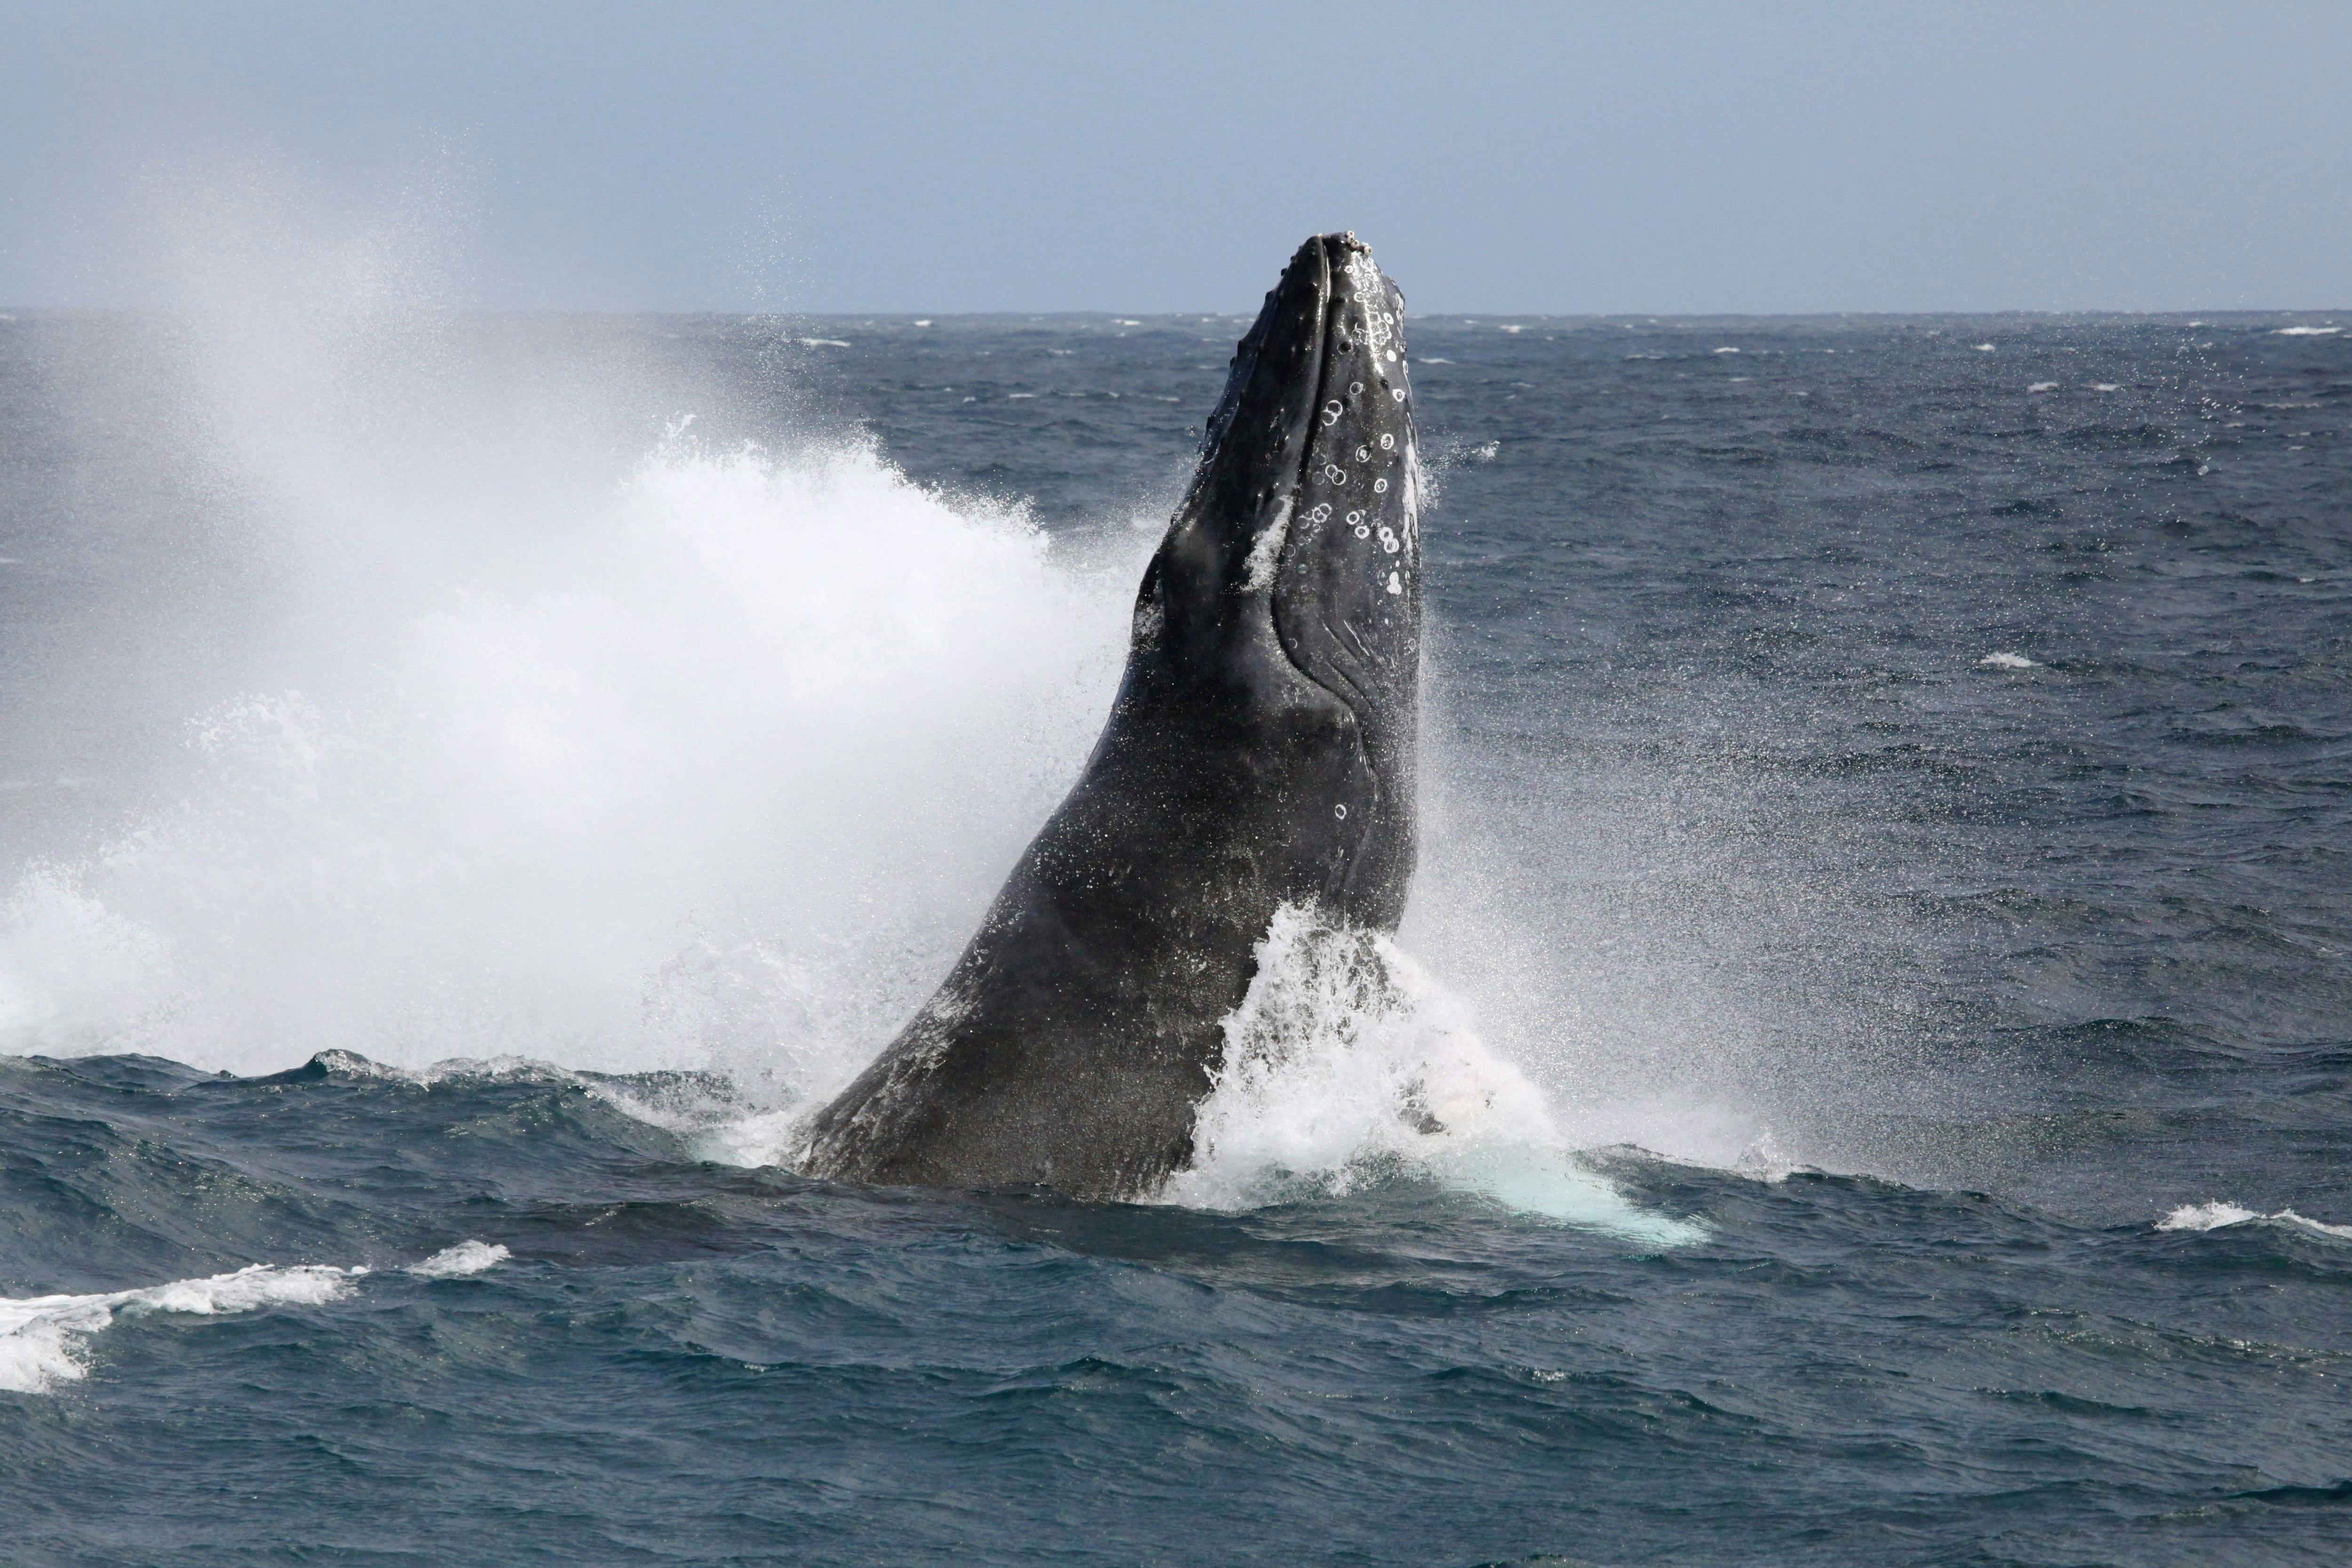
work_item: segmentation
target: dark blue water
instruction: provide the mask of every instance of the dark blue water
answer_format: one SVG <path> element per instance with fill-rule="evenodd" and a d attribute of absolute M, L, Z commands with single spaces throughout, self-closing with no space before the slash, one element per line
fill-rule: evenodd
<path fill-rule="evenodd" d="M 1127 1205 L 840 1188 L 714 1151 L 709 1129 L 790 1095 L 747 1068 L 783 1013 L 657 1045 L 486 1015 L 376 954 L 411 951 L 416 865 L 491 852 L 407 805 L 427 784 L 370 773 L 399 863 L 260 842 L 315 807 L 189 791 L 183 719 L 289 681 L 289 626 L 322 576 L 257 525 L 314 492 L 259 485 L 170 380 L 168 333 L 135 322 L 29 316 L 0 325 L 0 647 L 11 901 L 0 971 L 0 1556 L 9 1563 L 2338 1563 L 2352 1542 L 2352 335 L 2278 331 L 2336 318 L 1420 321 L 1414 381 L 1441 498 L 1425 528 L 1433 616 L 1430 858 L 1403 940 L 1543 1089 L 1580 1164 L 1625 1205 L 1580 1222 L 1380 1151 L 1262 1185 L 1260 1201 Z M 1237 321 L 448 322 L 436 329 L 525 384 L 559 386 L 560 440 L 520 418 L 460 450 L 445 498 L 505 471 L 587 506 L 688 407 L 713 452 L 870 434 L 882 457 L 968 512 L 1012 503 L 1109 574 L 1171 497 Z M 447 603 L 510 590 L 506 510 L 401 510 L 405 467 L 354 478 L 332 454 L 283 468 L 367 489 Z M 965 892 L 940 895 L 941 934 L 841 937 L 876 997 L 868 1049 L 970 920 Z M 303 934 L 253 912 L 310 867 L 329 885 L 304 921 L 369 933 L 301 957 L 314 992 L 249 954 Z M 982 714 L 1003 742 L 933 761 L 940 794 L 1005 793 L 1028 708 Z M 531 945 L 477 911 L 460 921 L 467 952 Z M 1017 850 L 1023 795 L 974 864 Z M 174 1298 L 115 1296 L 264 1267 Z M 591 873 L 547 907 L 605 897 Z"/>

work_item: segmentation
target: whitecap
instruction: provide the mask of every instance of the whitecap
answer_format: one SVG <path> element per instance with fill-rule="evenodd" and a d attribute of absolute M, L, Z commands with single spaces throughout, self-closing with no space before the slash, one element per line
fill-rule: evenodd
<path fill-rule="evenodd" d="M 1716 354 L 1735 354 L 1742 352 L 1736 346 L 1723 346 L 1711 351 Z"/>
<path fill-rule="evenodd" d="M 2019 653 L 2003 651 L 1988 653 L 1976 663 L 1978 668 L 2017 671 L 2041 668 L 2037 662 Z"/>
<path fill-rule="evenodd" d="M 801 346 L 812 348 L 822 347 L 833 347 L 846 348 L 852 346 L 847 341 L 819 338 L 808 338 L 804 337 L 798 340 Z"/>
<path fill-rule="evenodd" d="M 2121 387 L 2119 384 L 2091 384 L 2090 389 L 2101 393 L 2115 393 L 2120 391 Z"/>
<path fill-rule="evenodd" d="M 274 1304 L 313 1305 L 338 1300 L 351 1292 L 352 1280 L 369 1272 L 365 1268 L 254 1265 L 231 1273 L 117 1292 L 0 1300 L 0 1391 L 39 1394 L 87 1375 L 87 1340 L 111 1325 L 118 1314 L 174 1313 L 201 1316 L 235 1314 Z"/>
<path fill-rule="evenodd" d="M 316 1053 L 311 1061 L 331 1076 L 373 1079 L 430 1089 L 446 1084 L 579 1083 L 579 1074 L 556 1064 L 514 1054 L 488 1058 L 448 1058 L 416 1068 L 405 1068 L 377 1061 L 354 1052 L 334 1048 Z"/>
<path fill-rule="evenodd" d="M 2059 383 L 2048 381 L 2031 383 L 2026 389 L 2031 394 L 2036 394 L 2057 390 L 2061 386 Z"/>
<path fill-rule="evenodd" d="M 1983 342 L 1973 346 L 1977 352 L 1995 352 L 1996 345 L 1990 342 Z"/>
<path fill-rule="evenodd" d="M 2304 336 L 2331 336 L 2338 334 L 2343 329 L 2336 326 L 2294 326 L 2273 330 L 2273 335 Z"/>
<path fill-rule="evenodd" d="M 502 1245 L 486 1243 L 478 1239 L 467 1239 L 404 1268 L 405 1273 L 426 1279 L 453 1279 L 468 1277 L 481 1273 L 510 1258 L 509 1249 Z"/>
<path fill-rule="evenodd" d="M 2155 1230 L 2202 1232 L 2249 1223 L 2284 1225 L 2336 1238 L 2352 1240 L 2352 1226 L 2334 1225 L 2308 1218 L 2289 1208 L 2265 1215 L 2226 1201 L 2177 1206 L 2155 1225 Z"/>
<path fill-rule="evenodd" d="M 782 1106 L 752 1105 L 735 1096 L 720 1081 L 706 1078 L 682 1078 L 655 1085 L 621 1083 L 593 1079 L 580 1080 L 590 1096 L 625 1115 L 677 1136 L 692 1160 L 747 1169 L 788 1163 L 798 1125 L 811 1107 L 800 1100 Z"/>

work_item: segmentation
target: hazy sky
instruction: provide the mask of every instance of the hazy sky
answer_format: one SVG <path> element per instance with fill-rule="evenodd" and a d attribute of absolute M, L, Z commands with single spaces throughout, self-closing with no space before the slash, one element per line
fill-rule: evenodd
<path fill-rule="evenodd" d="M 313 223 L 415 226 L 452 257 L 462 302 L 530 306 L 884 310 L 1252 309 L 1292 246 L 1312 230 L 1350 226 L 1372 242 L 1420 310 L 1602 312 L 2352 307 L 2352 2 L 2209 4 L 1555 5 L 690 4 L 116 5 L 12 0 L 0 19 L 0 305 L 133 303 L 153 289 L 152 231 L 219 190 L 259 192 Z"/>

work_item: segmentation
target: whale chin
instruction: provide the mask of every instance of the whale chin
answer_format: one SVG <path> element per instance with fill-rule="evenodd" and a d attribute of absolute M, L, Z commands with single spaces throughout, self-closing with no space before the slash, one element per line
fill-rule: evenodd
<path fill-rule="evenodd" d="M 1198 468 L 1139 587 L 1126 673 L 1103 733 L 1073 791 L 1028 847 L 950 976 L 872 1066 L 806 1125 L 801 1163 L 812 1174 L 951 1187 L 1042 1184 L 1084 1198 L 1132 1197 L 1190 1163 L 1194 1111 L 1223 1057 L 1222 1022 L 1244 999 L 1274 912 L 1290 903 L 1360 927 L 1392 930 L 1402 916 L 1415 859 L 1413 754 L 1421 643 L 1420 490 L 1401 295 L 1351 233 L 1302 244 L 1237 349 L 1223 395 L 1208 422 Z"/>

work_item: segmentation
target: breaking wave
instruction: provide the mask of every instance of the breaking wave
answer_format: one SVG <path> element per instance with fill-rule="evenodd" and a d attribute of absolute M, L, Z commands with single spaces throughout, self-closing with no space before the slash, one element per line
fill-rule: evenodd
<path fill-rule="evenodd" d="M 2203 1232 L 2243 1225 L 2258 1225 L 2290 1228 L 2342 1240 L 2352 1240 L 2352 1226 L 2329 1224 L 2306 1217 L 2291 1208 L 2266 1214 L 2224 1201 L 2177 1206 L 2154 1226 L 2158 1231 Z"/>
<path fill-rule="evenodd" d="M 256 1265 L 230 1273 L 110 1293 L 0 1299 L 0 1391 L 39 1394 L 87 1375 L 88 1341 L 123 1315 L 170 1314 L 213 1316 L 245 1312 L 273 1304 L 320 1304 L 341 1299 L 368 1270 L 324 1266 L 274 1267 Z"/>

